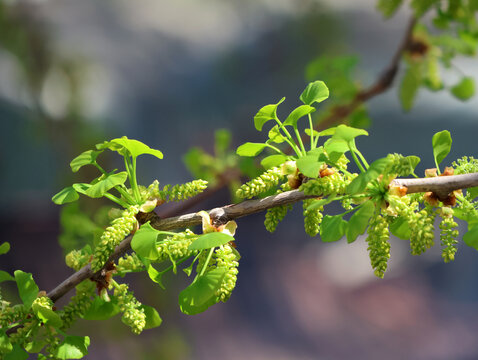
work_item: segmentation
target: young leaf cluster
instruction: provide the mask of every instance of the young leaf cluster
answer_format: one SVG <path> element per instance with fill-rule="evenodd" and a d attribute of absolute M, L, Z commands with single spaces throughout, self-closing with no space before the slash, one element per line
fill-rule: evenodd
<path fill-rule="evenodd" d="M 128 272 L 147 271 L 152 276 L 152 262 L 172 262 L 175 271 L 177 265 L 199 251 L 193 249 L 188 250 L 191 241 L 200 238 L 191 232 L 175 233 L 161 233 L 161 241 L 143 238 L 154 230 L 148 225 L 141 227 L 137 219 L 138 214 L 151 212 L 157 206 L 170 201 L 182 201 L 198 194 L 206 188 L 207 181 L 197 180 L 181 185 L 165 185 L 161 191 L 156 180 L 148 188 L 137 183 L 137 159 L 139 155 L 149 154 L 161 159 L 162 153 L 138 141 L 122 137 L 96 145 L 96 149 L 85 151 L 73 160 L 70 165 L 73 172 L 79 171 L 83 166 L 90 165 L 98 168 L 100 175 L 89 183 L 77 183 L 60 191 L 52 200 L 59 205 L 76 201 L 80 194 L 93 198 L 106 197 L 124 209 L 108 213 L 113 219 L 95 242 L 95 234 L 102 228 L 84 216 L 78 215 L 78 208 L 73 208 L 63 217 L 64 237 L 69 239 L 65 244 L 74 244 L 78 235 L 88 243 L 83 248 L 70 251 L 65 258 L 67 265 L 77 271 L 90 263 L 92 271 L 99 271 L 95 279 L 97 294 L 95 296 L 95 284 L 87 280 L 76 286 L 76 293 L 60 311 L 53 308 L 53 303 L 36 285 L 31 274 L 18 270 L 13 277 L 4 271 L 0 272 L 0 281 L 16 281 L 22 304 L 13 305 L 8 301 L 1 299 L 0 316 L 0 358 L 26 358 L 28 353 L 39 353 L 39 358 L 76 359 L 85 356 L 90 342 L 88 337 L 66 335 L 65 331 L 79 318 L 93 320 L 106 319 L 121 312 L 123 321 L 137 335 L 145 329 L 159 326 L 162 320 L 154 308 L 141 304 L 126 283 L 120 285 L 113 279 L 114 275 L 125 276 Z M 110 150 L 122 155 L 126 171 L 105 171 L 97 161 L 100 154 L 106 150 Z M 117 267 L 112 263 L 107 263 L 116 246 L 126 237 L 136 232 L 133 249 L 137 252 L 119 258 Z M 9 243 L 0 245 L 0 254 L 9 251 Z M 187 250 L 183 255 L 178 248 L 185 245 Z M 227 284 L 232 283 L 228 277 Z"/>
<path fill-rule="evenodd" d="M 399 154 L 390 154 L 369 164 L 356 145 L 356 137 L 369 134 L 364 130 L 342 125 L 317 133 L 311 127 L 306 129 L 306 134 L 315 134 L 310 137 L 309 151 L 302 151 L 306 147 L 297 131 L 297 117 L 288 115 L 296 121 L 280 121 L 277 115 L 277 108 L 281 102 L 263 107 L 254 118 L 256 129 L 261 130 L 268 121 L 276 122 L 268 134 L 269 139 L 264 143 L 246 143 L 238 148 L 237 153 L 244 156 L 256 156 L 267 147 L 278 154 L 267 156 L 262 162 L 267 165 L 271 156 L 277 161 L 274 166 L 255 179 L 243 185 L 237 195 L 249 198 L 274 189 L 277 193 L 296 188 L 312 198 L 303 202 L 304 225 L 307 233 L 312 236 L 319 234 L 323 242 L 333 242 L 345 237 L 349 243 L 354 242 L 360 235 L 367 233 L 366 240 L 372 267 L 376 276 L 383 277 L 386 271 L 391 248 L 389 240 L 391 234 L 410 241 L 410 253 L 418 256 L 434 245 L 434 224 L 436 216 L 440 216 L 442 256 L 445 262 L 453 261 L 457 246 L 457 231 L 454 216 L 467 220 L 472 226 L 470 230 L 478 233 L 478 227 L 474 227 L 476 212 L 474 203 L 475 191 L 469 191 L 465 197 L 458 190 L 444 198 L 432 193 L 407 195 L 407 189 L 395 186 L 393 182 L 397 177 L 415 176 L 414 170 L 420 160 L 417 156 L 403 156 Z M 439 165 L 450 152 L 452 142 L 450 133 L 445 130 L 435 134 L 432 139 L 433 154 L 436 168 L 427 170 L 427 176 L 445 176 L 454 174 L 454 169 L 448 166 L 441 173 Z M 273 232 L 290 207 L 284 205 L 267 211 L 265 223 L 266 229 Z M 458 173 L 471 172 L 478 170 L 474 158 L 462 158 L 456 165 Z M 324 207 L 335 201 L 340 202 L 344 209 L 342 213 L 335 215 L 323 215 Z M 301 96 L 302 102 L 313 104 L 310 90 L 322 82 L 314 82 L 309 85 Z M 296 154 L 288 155 L 276 146 L 284 143 L 289 144 Z M 356 165 L 359 173 L 350 172 L 348 168 L 350 161 Z M 288 136 L 287 125 L 297 134 L 295 139 Z M 473 246 L 477 246 L 467 233 L 463 239 Z M 290 114 L 307 114 L 299 111 L 301 105 Z M 318 140 L 322 138 L 327 138 L 320 147 Z M 474 209 L 467 212 L 460 209 L 465 207 Z"/>
<path fill-rule="evenodd" d="M 226 183 L 230 191 L 233 201 L 240 201 L 236 196 L 236 192 L 240 185 L 239 175 L 245 175 L 252 178 L 258 175 L 258 170 L 256 165 L 252 162 L 250 158 L 239 157 L 231 148 L 232 135 L 231 132 L 225 129 L 220 129 L 215 131 L 214 136 L 214 152 L 212 155 L 198 147 L 194 147 L 189 150 L 183 158 L 186 167 L 195 178 L 206 180 L 212 188 L 222 183 Z"/>
<path fill-rule="evenodd" d="M 189 230 L 179 233 L 173 233 L 155 230 L 148 223 L 142 226 L 135 234 L 132 240 L 131 246 L 143 264 L 151 280 L 164 289 L 163 275 L 171 271 L 176 274 L 180 265 L 189 261 L 189 265 L 182 270 L 190 277 L 196 263 L 196 275 L 190 285 L 179 294 L 179 306 L 185 314 L 193 315 L 204 311 L 210 306 L 220 301 L 227 301 L 236 283 L 239 254 L 233 245 L 235 230 L 237 226 L 234 221 L 230 221 L 223 225 L 214 225 L 207 212 L 199 212 L 203 219 L 203 235 L 198 235 Z M 161 269 L 157 268 L 162 264 L 167 264 Z"/>

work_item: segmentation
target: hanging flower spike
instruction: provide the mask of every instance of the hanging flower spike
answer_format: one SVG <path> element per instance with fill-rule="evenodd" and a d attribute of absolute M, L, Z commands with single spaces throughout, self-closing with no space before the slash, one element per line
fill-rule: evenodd
<path fill-rule="evenodd" d="M 301 191 L 306 195 L 327 196 L 333 194 L 345 194 L 348 183 L 340 173 L 336 172 L 330 175 L 322 177 L 318 179 L 312 179 L 302 184 L 299 189 Z"/>
<path fill-rule="evenodd" d="M 387 221 L 380 215 L 376 215 L 370 223 L 368 231 L 368 237 L 366 238 L 371 264 L 374 270 L 374 274 L 379 278 L 383 278 L 387 267 L 388 260 L 390 257 L 390 252 L 389 233 Z"/>
<path fill-rule="evenodd" d="M 201 179 L 194 180 L 183 184 L 178 184 L 173 186 L 169 185 L 164 186 L 163 190 L 159 192 L 159 200 L 164 201 L 182 201 L 195 196 L 204 191 L 207 187 L 208 182 Z"/>
<path fill-rule="evenodd" d="M 434 219 L 435 215 L 433 209 L 434 208 L 428 207 L 414 214 L 410 223 L 411 232 L 410 239 L 410 246 L 412 255 L 419 255 L 423 253 L 434 245 Z"/>
<path fill-rule="evenodd" d="M 278 185 L 280 180 L 284 177 L 280 168 L 275 167 L 268 170 L 258 177 L 244 184 L 237 190 L 236 195 L 240 198 L 244 198 L 248 199 L 261 194 L 273 188 Z"/>
<path fill-rule="evenodd" d="M 216 294 L 222 302 L 226 302 L 230 297 L 232 292 L 235 287 L 237 279 L 238 269 L 239 264 L 237 260 L 237 256 L 234 252 L 232 246 L 228 244 L 224 244 L 219 247 L 215 252 L 217 268 L 221 268 L 222 267 L 226 269 L 224 278 L 222 282 L 221 287 L 217 290 Z"/>
<path fill-rule="evenodd" d="M 0 303 L 0 327 L 4 328 L 8 328 L 11 324 L 20 320 L 26 317 L 29 311 L 23 304 L 18 304 L 10 307 L 10 302 L 2 300 Z"/>
<path fill-rule="evenodd" d="M 143 330 L 146 324 L 146 316 L 140 302 L 136 299 L 132 292 L 128 290 L 128 284 L 121 284 L 115 288 L 114 293 L 118 300 L 118 304 L 120 309 L 123 313 L 122 318 L 123 323 L 130 327 L 133 333 L 140 334 Z"/>
<path fill-rule="evenodd" d="M 101 269 L 106 262 L 116 246 L 129 234 L 134 230 L 137 225 L 137 220 L 135 216 L 139 211 L 138 206 L 130 206 L 128 209 L 124 210 L 121 217 L 114 220 L 111 225 L 106 229 L 102 235 L 99 243 L 95 249 L 94 256 L 91 265 L 92 270 L 96 272 Z"/>
<path fill-rule="evenodd" d="M 65 306 L 59 313 L 61 318 L 63 322 L 61 329 L 64 330 L 70 328 L 77 319 L 82 317 L 86 313 L 90 306 L 93 300 L 92 296 L 94 295 L 95 289 L 94 283 L 90 281 L 84 281 L 76 287 L 76 294 L 70 299 L 70 303 Z"/>
<path fill-rule="evenodd" d="M 130 254 L 126 254 L 126 255 L 118 259 L 118 263 L 116 266 L 116 271 L 120 276 L 123 275 L 128 272 L 136 272 L 144 270 L 144 265 L 142 261 L 138 258 L 137 254 L 133 252 L 130 256 Z"/>
<path fill-rule="evenodd" d="M 279 223 L 283 220 L 287 213 L 292 207 L 289 203 L 288 205 L 283 205 L 268 209 L 266 213 L 264 223 L 266 230 L 272 233 L 275 231 Z"/>
<path fill-rule="evenodd" d="M 82 250 L 72 250 L 72 251 L 68 253 L 65 257 L 65 262 L 67 266 L 75 270 L 76 271 L 80 270 L 83 266 L 87 265 L 91 259 L 91 254 L 86 253 Z"/>
<path fill-rule="evenodd" d="M 439 213 L 442 219 L 442 220 L 439 226 L 441 230 L 440 235 L 440 242 L 442 246 L 442 257 L 445 263 L 447 263 L 454 260 L 457 249 L 458 241 L 455 239 L 458 235 L 458 230 L 455 228 L 459 225 L 454 221 L 453 214 L 453 208 L 443 207 Z"/>
<path fill-rule="evenodd" d="M 303 208 L 304 224 L 305 230 L 308 235 L 312 237 L 316 236 L 320 230 L 320 225 L 322 221 L 323 216 L 322 212 L 324 207 L 320 207 L 316 209 L 309 210 L 307 209 L 316 199 L 307 199 L 303 201 Z"/>
<path fill-rule="evenodd" d="M 189 250 L 189 246 L 198 236 L 188 229 L 183 232 L 178 233 L 175 235 L 169 236 L 158 244 L 157 250 L 158 248 L 159 258 L 156 260 L 159 262 L 169 259 L 174 262 L 191 255 L 197 252 L 196 250 Z"/>

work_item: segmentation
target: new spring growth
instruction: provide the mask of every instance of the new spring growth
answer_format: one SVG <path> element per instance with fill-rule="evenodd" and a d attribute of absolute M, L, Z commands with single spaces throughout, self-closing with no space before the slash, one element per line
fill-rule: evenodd
<path fill-rule="evenodd" d="M 220 225 L 215 225 L 212 220 L 209 214 L 205 211 L 201 211 L 197 213 L 202 219 L 202 229 L 203 233 L 220 232 L 225 233 L 229 235 L 234 236 L 235 232 L 237 228 L 237 224 L 234 220 L 228 221 L 224 224 Z"/>
<path fill-rule="evenodd" d="M 224 276 L 220 285 L 215 294 L 218 300 L 225 302 L 229 299 L 237 281 L 239 255 L 230 242 L 217 247 L 211 257 L 204 252 L 200 256 L 197 268 L 198 273 L 203 272 L 204 267 L 206 268 L 204 272 L 206 273 L 215 269 L 224 269 Z M 234 237 L 237 226 L 236 221 L 229 221 L 225 224 L 219 225 L 214 224 L 207 212 L 203 211 L 198 213 L 202 218 L 203 233 L 221 232 Z"/>

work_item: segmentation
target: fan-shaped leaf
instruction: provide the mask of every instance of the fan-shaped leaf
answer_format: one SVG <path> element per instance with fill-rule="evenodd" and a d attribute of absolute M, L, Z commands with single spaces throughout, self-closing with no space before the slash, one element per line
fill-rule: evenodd
<path fill-rule="evenodd" d="M 238 147 L 236 151 L 237 155 L 249 157 L 253 157 L 258 155 L 259 154 L 264 150 L 267 145 L 263 143 L 254 143 L 248 142 Z"/>
<path fill-rule="evenodd" d="M 285 100 L 284 96 L 278 103 L 274 104 L 267 105 L 261 108 L 254 117 L 254 123 L 255 127 L 258 131 L 262 131 L 262 127 L 263 127 L 265 123 L 276 118 L 277 107 Z"/>
<path fill-rule="evenodd" d="M 96 145 L 97 149 L 101 150 L 107 148 L 113 151 L 117 151 L 119 154 L 124 155 L 128 154 L 134 158 L 138 157 L 140 155 L 145 154 L 149 154 L 161 159 L 164 157 L 161 151 L 153 149 L 141 142 L 133 139 L 129 139 L 125 136 L 122 137 L 114 139 L 108 142 L 109 141 Z"/>
<path fill-rule="evenodd" d="M 31 273 L 26 273 L 20 270 L 16 270 L 14 273 L 15 280 L 17 284 L 19 295 L 25 306 L 29 309 L 32 305 L 33 302 L 37 297 L 39 289 L 34 280 Z"/>
<path fill-rule="evenodd" d="M 207 233 L 200 236 L 194 241 L 189 245 L 188 250 L 199 250 L 208 249 L 222 245 L 223 245 L 231 241 L 235 241 L 233 236 L 223 233 L 219 232 L 210 232 L 212 233 Z"/>
<path fill-rule="evenodd" d="M 119 172 L 121 173 L 111 174 L 107 176 L 90 187 L 85 191 L 86 195 L 93 198 L 99 198 L 105 195 L 108 191 L 116 186 L 124 184 L 128 176 L 126 172 Z"/>
<path fill-rule="evenodd" d="M 340 240 L 345 234 L 347 226 L 347 221 L 343 220 L 342 215 L 337 215 L 333 216 L 325 215 L 321 224 L 320 229 L 320 235 L 323 242 L 332 242 Z"/>
<path fill-rule="evenodd" d="M 80 168 L 86 165 L 90 165 L 95 163 L 97 158 L 99 154 L 101 154 L 103 150 L 99 151 L 89 150 L 87 150 L 75 158 L 70 162 L 70 166 L 73 172 L 77 172 Z"/>
<path fill-rule="evenodd" d="M 63 189 L 52 197 L 52 200 L 55 204 L 60 205 L 78 200 L 79 196 L 77 192 L 72 185 Z"/>
<path fill-rule="evenodd" d="M 297 128 L 297 121 L 304 116 L 316 111 L 317 110 L 313 107 L 309 105 L 301 105 L 292 111 L 289 115 L 284 122 L 284 125 L 289 125 L 295 128 Z"/>
<path fill-rule="evenodd" d="M 306 88 L 300 96 L 300 100 L 307 105 L 311 105 L 316 102 L 319 103 L 323 101 L 329 97 L 329 90 L 323 81 L 316 81 L 308 84 Z"/>
<path fill-rule="evenodd" d="M 437 167 L 449 153 L 451 149 L 452 141 L 450 133 L 447 129 L 437 133 L 433 136 L 432 140 L 433 152 L 435 160 Z"/>
<path fill-rule="evenodd" d="M 206 310 L 209 306 L 213 305 L 219 301 L 219 299 L 215 294 L 220 287 L 225 275 L 225 268 L 221 267 L 222 268 L 217 268 L 206 273 L 205 275 L 197 277 L 194 282 L 185 289 L 179 294 L 179 303 L 181 311 L 186 314 L 191 315 L 200 313 Z"/>

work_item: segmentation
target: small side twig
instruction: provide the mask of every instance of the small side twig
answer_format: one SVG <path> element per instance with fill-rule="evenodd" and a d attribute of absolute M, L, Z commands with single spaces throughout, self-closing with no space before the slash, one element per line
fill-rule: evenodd
<path fill-rule="evenodd" d="M 324 119 L 316 126 L 317 130 L 323 130 L 335 124 L 352 113 L 355 110 L 363 103 L 380 94 L 388 90 L 392 85 L 398 71 L 403 53 L 408 49 L 413 39 L 413 30 L 416 24 L 416 19 L 413 15 L 409 21 L 403 38 L 393 56 L 389 64 L 373 84 L 357 93 L 353 100 L 347 104 L 335 106 L 332 110 L 330 115 Z"/>

